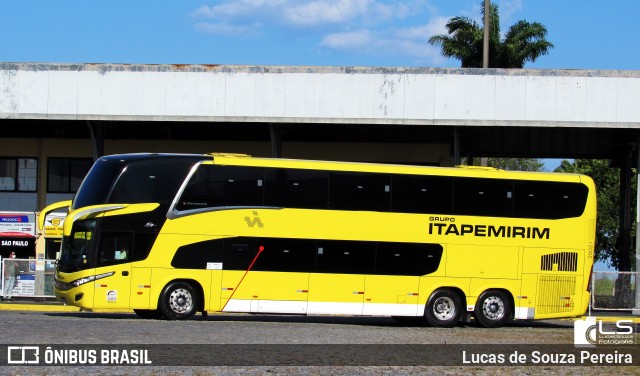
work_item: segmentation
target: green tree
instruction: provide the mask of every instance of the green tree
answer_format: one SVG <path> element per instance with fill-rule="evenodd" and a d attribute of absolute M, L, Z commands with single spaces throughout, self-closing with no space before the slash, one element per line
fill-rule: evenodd
<path fill-rule="evenodd" d="M 620 200 L 620 170 L 616 168 L 611 168 L 607 160 L 578 160 L 572 162 L 565 160 L 556 168 L 556 172 L 578 173 L 590 176 L 594 181 L 596 186 L 597 200 L 596 248 L 595 257 L 596 261 L 604 261 L 619 270 L 631 270 L 632 265 L 621 265 L 619 251 L 616 246 L 619 234 Z M 632 193 L 631 217 L 635 219 L 635 198 Z M 635 192 L 635 183 L 632 178 L 632 192 Z M 632 241 L 631 248 L 635 247 Z M 632 232 L 636 231 L 632 227 Z M 632 248 L 631 252 L 636 252 Z"/>
<path fill-rule="evenodd" d="M 539 159 L 527 158 L 487 158 L 487 167 L 492 167 L 505 170 L 516 171 L 527 171 L 534 172 L 543 171 L 544 166 L 543 162 Z M 481 163 L 481 158 L 475 158 L 473 164 L 477 166 Z M 463 157 L 462 164 L 466 164 L 466 160 Z"/>
<path fill-rule="evenodd" d="M 538 57 L 548 54 L 549 50 L 555 46 L 546 39 L 547 30 L 545 26 L 537 22 L 532 23 L 522 20 L 517 22 L 509 28 L 503 40 L 501 37 L 498 6 L 491 3 L 489 50 L 489 68 L 522 68 L 528 62 L 534 62 Z M 483 57 L 483 27 L 468 17 L 459 16 L 450 19 L 446 25 L 448 34 L 434 35 L 428 41 L 431 45 L 440 46 L 442 55 L 446 57 L 453 57 L 461 60 L 461 68 L 477 68 L 482 67 Z M 481 11 L 484 17 L 484 5 Z"/>
<path fill-rule="evenodd" d="M 517 171 L 529 171 L 534 172 L 543 170 L 544 166 L 543 162 L 539 159 L 527 158 L 488 158 L 487 166 L 506 170 Z"/>

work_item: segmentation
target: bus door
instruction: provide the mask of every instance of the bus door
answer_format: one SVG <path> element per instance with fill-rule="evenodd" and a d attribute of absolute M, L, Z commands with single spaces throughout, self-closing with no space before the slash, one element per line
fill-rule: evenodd
<path fill-rule="evenodd" d="M 337 241 L 327 240 L 317 242 L 316 255 L 316 273 L 311 274 L 309 280 L 309 295 L 308 314 L 341 314 L 362 315 L 365 289 L 365 274 L 373 274 L 375 263 L 375 242 Z"/>
<path fill-rule="evenodd" d="M 113 273 L 110 277 L 103 278 L 95 281 L 94 308 L 129 308 L 132 288 L 131 263 L 133 239 L 133 232 L 123 231 L 100 231 L 98 241 L 98 245 L 96 255 L 96 274 Z"/>

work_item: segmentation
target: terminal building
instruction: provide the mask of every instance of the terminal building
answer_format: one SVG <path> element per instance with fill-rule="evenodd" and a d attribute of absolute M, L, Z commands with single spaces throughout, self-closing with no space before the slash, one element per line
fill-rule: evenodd
<path fill-rule="evenodd" d="M 621 178 L 628 190 L 632 167 L 637 167 L 640 136 L 640 71 L 338 67 L 84 64 L 0 63 L 0 122 L 2 126 L 0 156 L 0 211 L 16 216 L 33 213 L 54 202 L 71 199 L 92 163 L 101 155 L 137 152 L 194 153 L 222 152 L 251 154 L 255 156 L 450 166 L 458 164 L 462 157 L 598 158 L 611 160 L 613 165 L 621 167 Z M 9 251 L 0 248 L 0 257 Z"/>

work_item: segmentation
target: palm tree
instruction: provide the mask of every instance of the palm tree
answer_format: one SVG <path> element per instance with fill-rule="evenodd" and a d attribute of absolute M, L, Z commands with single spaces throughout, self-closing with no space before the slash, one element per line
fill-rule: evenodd
<path fill-rule="evenodd" d="M 533 62 L 539 57 L 547 54 L 554 45 L 545 39 L 547 30 L 545 26 L 537 22 L 532 23 L 522 20 L 510 27 L 503 40 L 501 40 L 499 22 L 498 5 L 491 4 L 489 51 L 489 67 L 496 68 L 522 68 L 526 62 Z M 446 26 L 449 35 L 433 35 L 428 42 L 432 45 L 440 45 L 444 56 L 460 59 L 462 68 L 482 67 L 483 41 L 483 29 L 479 24 L 467 17 L 458 16 L 450 19 Z M 484 6 L 482 12 L 484 17 Z"/>

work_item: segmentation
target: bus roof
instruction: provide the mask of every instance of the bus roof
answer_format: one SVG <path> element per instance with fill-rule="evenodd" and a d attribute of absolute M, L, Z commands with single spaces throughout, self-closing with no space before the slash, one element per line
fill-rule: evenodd
<path fill-rule="evenodd" d="M 519 180 L 531 180 L 573 182 L 590 181 L 591 179 L 583 175 L 564 173 L 513 171 L 502 170 L 490 167 L 467 166 L 445 167 L 375 163 L 294 159 L 253 157 L 247 154 L 231 153 L 190 154 L 174 153 L 132 153 L 130 154 L 118 154 L 105 156 L 100 158 L 110 160 L 117 159 L 123 162 L 132 162 L 137 160 L 176 157 L 192 157 L 198 161 L 210 161 L 215 164 L 222 165 L 309 169 L 385 173 L 414 174 L 485 178 L 507 178 Z"/>
<path fill-rule="evenodd" d="M 210 155 L 197 154 L 175 153 L 128 153 L 126 154 L 116 154 L 103 156 L 98 159 L 105 160 L 118 160 L 124 162 L 131 162 L 139 160 L 150 159 L 162 158 L 179 157 L 191 157 L 195 160 L 212 160 Z"/>
<path fill-rule="evenodd" d="M 277 158 L 262 158 L 239 154 L 212 154 L 215 164 L 225 165 L 309 169 L 387 173 L 413 174 L 436 175 L 485 178 L 507 178 L 519 180 L 540 180 L 570 182 L 577 182 L 584 181 L 585 176 L 576 174 L 543 172 L 509 171 L 490 167 L 468 166 L 444 167 L 409 165 L 374 163 L 312 160 Z"/>

